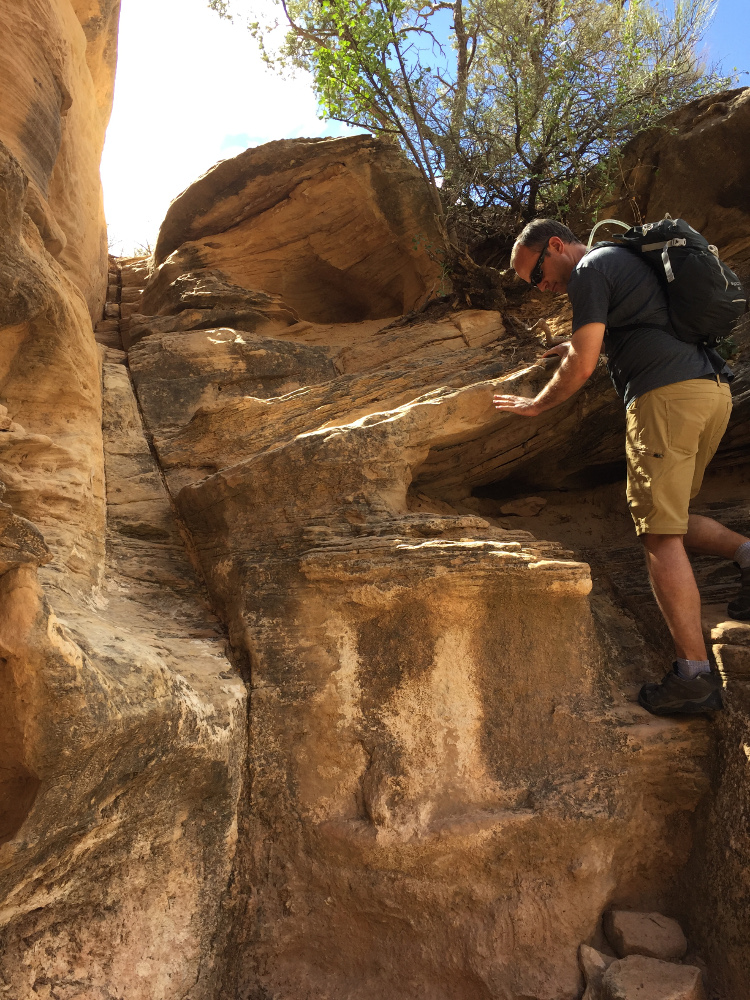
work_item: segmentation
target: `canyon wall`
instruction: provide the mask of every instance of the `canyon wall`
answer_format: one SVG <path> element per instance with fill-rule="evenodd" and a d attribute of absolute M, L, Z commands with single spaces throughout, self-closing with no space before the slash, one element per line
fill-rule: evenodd
<path fill-rule="evenodd" d="M 0 991 L 11 1000 L 45 997 L 213 997 L 216 973 L 212 957 L 234 853 L 246 734 L 245 689 L 225 654 L 225 638 L 185 547 L 177 518 L 147 441 L 123 355 L 104 356 L 91 325 L 101 314 L 109 277 L 98 163 L 112 100 L 119 4 L 106 0 L 1 0 L 0 13 L 0 484 Z"/>
<path fill-rule="evenodd" d="M 705 558 L 697 568 L 707 602 L 706 624 L 727 680 L 728 711 L 720 721 L 654 719 L 635 704 L 639 683 L 660 677 L 669 658 L 622 496 L 622 411 L 601 365 L 583 391 L 554 412 L 526 421 L 491 408 L 498 386 L 532 394 L 551 376 L 540 350 L 570 329 L 567 301 L 528 290 L 505 274 L 503 311 L 454 308 L 446 294 L 437 228 L 417 173 L 389 144 L 370 138 L 277 141 L 218 165 L 172 203 L 152 259 L 120 261 L 107 272 L 97 168 L 112 91 L 118 5 L 100 0 L 0 0 L 0 22 L 16 43 L 0 52 L 6 103 L 0 115 L 0 990 L 13 999 L 180 1000 L 406 1000 L 573 1000 L 583 992 L 578 945 L 604 946 L 601 915 L 612 907 L 661 910 L 682 920 L 726 1000 L 743 1000 L 747 834 L 742 825 L 749 627 L 726 621 L 723 605 L 736 584 L 730 567 Z M 746 531 L 750 331 L 739 330 L 734 418 L 701 507 Z M 746 92 L 728 96 L 724 130 L 742 132 Z M 729 247 L 750 231 L 748 215 L 736 214 L 721 230 Z M 108 286 L 108 318 L 93 327 Z"/>

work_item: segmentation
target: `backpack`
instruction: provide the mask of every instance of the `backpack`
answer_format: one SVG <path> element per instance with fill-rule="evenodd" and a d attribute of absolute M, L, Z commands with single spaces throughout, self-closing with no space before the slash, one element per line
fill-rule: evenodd
<path fill-rule="evenodd" d="M 608 219 L 598 223 L 591 232 L 588 249 L 604 246 L 622 247 L 640 254 L 656 273 L 667 295 L 670 329 L 681 341 L 713 347 L 731 335 L 741 315 L 748 310 L 748 302 L 742 284 L 732 270 L 718 258 L 718 250 L 684 220 L 667 217 L 661 221 L 632 227 L 618 220 Z M 617 224 L 627 230 L 607 241 L 592 245 L 597 228 L 607 223 Z"/>

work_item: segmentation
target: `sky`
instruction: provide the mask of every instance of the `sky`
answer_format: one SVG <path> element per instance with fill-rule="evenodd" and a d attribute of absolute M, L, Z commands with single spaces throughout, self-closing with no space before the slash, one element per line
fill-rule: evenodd
<path fill-rule="evenodd" d="M 264 67 L 255 43 L 242 24 L 225 21 L 207 7 L 207 0 L 122 0 L 115 99 L 102 162 L 102 176 L 111 253 L 126 254 L 153 245 L 170 201 L 219 160 L 235 156 L 244 149 L 276 139 L 307 136 L 342 135 L 351 130 L 338 123 L 320 121 L 310 81 L 303 73 L 285 79 Z M 722 63 L 724 70 L 750 71 L 750 0 L 719 0 L 717 14 L 706 41 L 706 59 Z M 743 75 L 740 84 L 750 84 L 750 75 Z"/>

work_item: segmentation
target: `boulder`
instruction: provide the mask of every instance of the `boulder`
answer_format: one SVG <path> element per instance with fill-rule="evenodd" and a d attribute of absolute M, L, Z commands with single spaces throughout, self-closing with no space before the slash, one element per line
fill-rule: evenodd
<path fill-rule="evenodd" d="M 634 955 L 612 963 L 602 977 L 601 1000 L 706 1000 L 699 968 L 672 964 L 638 955 Z"/>
<path fill-rule="evenodd" d="M 678 922 L 658 913 L 646 913 L 616 910 L 606 912 L 604 919 L 604 930 L 611 945 L 621 958 L 630 955 L 641 955 L 670 962 L 678 961 L 685 955 L 687 948 L 687 941 Z"/>
<path fill-rule="evenodd" d="M 180 258 L 179 273 L 199 268 L 222 269 L 235 284 L 280 295 L 303 319 L 315 321 L 347 321 L 396 316 L 411 309 L 443 286 L 440 259 L 441 239 L 435 223 L 435 206 L 420 174 L 393 144 L 366 135 L 335 139 L 282 140 L 247 150 L 235 158 L 221 162 L 173 201 L 161 228 L 154 255 L 157 268 L 152 281 L 159 281 L 160 269 L 174 265 L 174 253 Z"/>
<path fill-rule="evenodd" d="M 615 960 L 613 956 L 606 955 L 588 945 L 582 944 L 579 949 L 579 966 L 584 976 L 586 987 L 583 1000 L 601 1000 L 601 990 L 604 973 Z"/>

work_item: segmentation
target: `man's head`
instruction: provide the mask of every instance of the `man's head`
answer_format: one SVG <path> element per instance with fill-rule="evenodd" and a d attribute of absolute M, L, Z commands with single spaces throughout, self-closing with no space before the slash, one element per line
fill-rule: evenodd
<path fill-rule="evenodd" d="M 511 265 L 521 278 L 545 291 L 564 292 L 574 268 L 586 252 L 586 248 L 568 227 L 552 219 L 537 219 L 528 224 L 515 241 L 511 257 Z"/>

